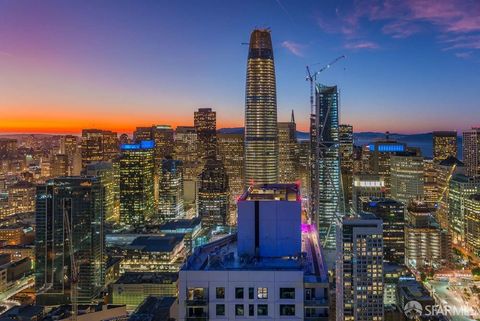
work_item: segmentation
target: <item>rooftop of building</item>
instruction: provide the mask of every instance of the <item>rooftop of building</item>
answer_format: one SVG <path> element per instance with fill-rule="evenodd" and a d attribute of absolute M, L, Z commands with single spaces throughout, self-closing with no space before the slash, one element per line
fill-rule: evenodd
<path fill-rule="evenodd" d="M 140 236 L 134 239 L 127 248 L 135 249 L 139 249 L 146 252 L 170 252 L 175 249 L 178 244 L 183 241 L 185 235 L 181 234 L 168 234 L 161 236 Z"/>
<path fill-rule="evenodd" d="M 17 306 L 14 306 L 5 312 L 0 316 L 0 321 L 13 320 L 36 320 L 35 316 L 41 316 L 44 312 L 44 307 L 39 305 L 21 305 Z"/>
<path fill-rule="evenodd" d="M 170 221 L 163 224 L 159 226 L 159 230 L 162 231 L 169 231 L 180 230 L 193 229 L 200 225 L 202 220 L 198 217 L 195 218 L 191 219 L 179 219 Z"/>
<path fill-rule="evenodd" d="M 371 207 L 375 207 L 379 205 L 403 205 L 402 203 L 397 201 L 397 200 L 390 198 L 375 197 L 369 196 L 359 197 L 361 198 L 369 201 L 368 206 Z"/>
<path fill-rule="evenodd" d="M 254 185 L 250 186 L 246 192 L 240 197 L 238 201 L 300 201 L 300 187 L 296 184 L 265 184 L 263 185 Z"/>
<path fill-rule="evenodd" d="M 35 188 L 36 185 L 28 181 L 20 181 L 16 183 L 10 186 L 9 185 L 9 189 L 20 189 L 31 188 Z"/>
<path fill-rule="evenodd" d="M 176 297 L 162 297 L 148 296 L 143 302 L 135 311 L 129 318 L 128 321 L 163 321 L 167 320 L 170 316 L 170 309 L 175 302 L 176 301 Z"/>
<path fill-rule="evenodd" d="M 100 303 L 98 304 L 86 305 L 82 304 L 78 305 L 78 315 L 81 315 L 107 310 L 124 307 L 124 305 L 104 304 Z M 48 313 L 42 320 L 45 321 L 49 321 L 65 319 L 71 316 L 72 309 L 71 305 L 62 305 L 55 308 Z"/>
<path fill-rule="evenodd" d="M 417 301 L 432 300 L 429 292 L 424 288 L 422 284 L 414 279 L 406 279 L 404 280 L 400 280 L 397 286 L 399 290 L 404 294 L 408 301 L 414 300 Z"/>
<path fill-rule="evenodd" d="M 464 166 L 464 163 L 459 160 L 455 157 L 453 156 L 449 156 L 449 157 L 439 162 L 439 165 L 444 166 L 451 166 L 455 165 L 460 166 Z"/>
<path fill-rule="evenodd" d="M 147 283 L 166 284 L 170 284 L 176 282 L 178 278 L 178 273 L 162 272 L 126 272 L 114 283 L 119 284 L 142 284 Z"/>
<path fill-rule="evenodd" d="M 200 247 L 196 248 L 194 252 L 187 260 L 181 270 L 202 270 L 207 271 L 211 270 L 216 271 L 229 270 L 250 271 L 304 271 L 304 277 L 310 277 L 316 282 L 324 282 L 328 281 L 327 270 L 320 244 L 318 237 L 318 233 L 313 225 L 308 225 L 304 224 L 301 229 L 302 237 L 302 251 L 299 255 L 291 257 L 261 257 L 239 256 L 237 250 L 237 234 L 233 234 L 212 242 Z"/>

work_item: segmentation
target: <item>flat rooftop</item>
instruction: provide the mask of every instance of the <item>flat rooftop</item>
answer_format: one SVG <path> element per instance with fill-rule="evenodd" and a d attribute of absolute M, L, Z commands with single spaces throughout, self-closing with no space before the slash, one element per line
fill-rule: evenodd
<path fill-rule="evenodd" d="M 198 217 L 191 219 L 179 219 L 167 222 L 159 226 L 159 230 L 163 232 L 165 231 L 184 230 L 189 229 L 193 229 L 201 224 L 201 219 Z"/>
<path fill-rule="evenodd" d="M 305 276 L 313 277 L 314 282 L 324 282 L 328 281 L 326 264 L 325 264 L 318 239 L 318 233 L 313 225 L 302 225 L 302 251 L 298 256 L 290 257 L 253 257 L 239 256 L 237 250 L 237 234 L 230 235 L 195 249 L 194 253 L 190 256 L 182 268 L 182 270 L 189 271 L 220 271 L 224 270 L 253 271 L 303 271 Z"/>
<path fill-rule="evenodd" d="M 167 234 L 163 236 L 140 236 L 134 239 L 127 248 L 134 249 L 140 249 L 146 252 L 171 252 L 184 238 L 184 234 Z"/>
<path fill-rule="evenodd" d="M 160 272 L 125 272 L 114 284 L 147 284 L 151 283 L 162 284 L 170 284 L 176 282 L 178 279 L 178 273 Z"/>
<path fill-rule="evenodd" d="M 296 184 L 266 184 L 260 185 L 250 186 L 246 192 L 239 198 L 239 201 L 300 201 L 300 187 Z"/>

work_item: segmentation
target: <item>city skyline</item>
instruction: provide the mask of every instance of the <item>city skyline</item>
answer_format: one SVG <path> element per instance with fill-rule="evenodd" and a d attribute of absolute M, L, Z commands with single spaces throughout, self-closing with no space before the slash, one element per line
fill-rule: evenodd
<path fill-rule="evenodd" d="M 316 70 L 341 54 L 347 55 L 347 59 L 321 75 L 320 81 L 328 85 L 338 84 L 342 97 L 340 108 L 340 122 L 353 124 L 355 131 L 386 131 L 412 133 L 440 130 L 455 130 L 462 131 L 478 124 L 475 115 L 479 95 L 471 84 L 479 81 L 478 47 L 480 24 L 477 17 L 480 10 L 478 4 L 466 1 L 439 1 L 430 7 L 417 0 L 385 5 L 375 2 L 338 5 L 332 1 L 318 4 L 312 1 L 303 2 L 301 6 L 289 1 L 248 2 L 225 4 L 218 2 L 187 3 L 144 2 L 142 6 L 134 6 L 125 1 L 95 3 L 87 7 L 77 3 L 62 4 L 53 0 L 39 4 L 23 2 L 0 2 L 0 22 L 0 88 L 2 92 L 0 129 L 2 133 L 79 133 L 82 128 L 99 128 L 131 133 L 137 126 L 150 126 L 154 124 L 191 125 L 193 110 L 208 107 L 218 112 L 218 127 L 241 127 L 243 122 L 245 70 L 248 48 L 240 43 L 248 41 L 249 32 L 256 26 L 271 27 L 277 67 L 278 121 L 288 121 L 291 110 L 295 110 L 299 130 L 307 131 L 309 107 L 305 65 L 320 63 L 312 68 Z"/>

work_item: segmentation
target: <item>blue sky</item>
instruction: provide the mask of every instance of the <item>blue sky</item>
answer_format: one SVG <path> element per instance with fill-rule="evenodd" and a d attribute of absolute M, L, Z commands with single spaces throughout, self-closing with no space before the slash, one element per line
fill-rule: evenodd
<path fill-rule="evenodd" d="M 160 124 L 187 125 L 193 123 L 193 110 L 200 107 L 211 107 L 217 110 L 219 126 L 243 126 L 246 57 L 249 34 L 254 27 L 271 27 L 275 51 L 279 121 L 288 120 L 292 108 L 301 129 L 307 129 L 309 108 L 309 87 L 305 79 L 305 66 L 316 63 L 315 70 L 341 54 L 348 56 L 320 76 L 322 83 L 339 85 L 341 93 L 341 122 L 352 124 L 357 131 L 423 132 L 444 129 L 463 130 L 480 123 L 480 3 L 476 1 L 298 1 L 293 0 L 227 1 L 222 0 L 160 1 L 107 0 L 99 1 L 54 1 L 0 0 L 0 111 L 5 117 L 0 122 L 3 131 L 76 131 L 85 126 L 131 131 L 137 125 Z"/>

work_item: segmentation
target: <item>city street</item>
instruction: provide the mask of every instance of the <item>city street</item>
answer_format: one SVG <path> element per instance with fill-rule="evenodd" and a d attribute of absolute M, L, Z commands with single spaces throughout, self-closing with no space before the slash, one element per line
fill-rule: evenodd
<path fill-rule="evenodd" d="M 467 321 L 474 320 L 480 316 L 479 302 L 477 295 L 472 295 L 471 287 L 475 284 L 470 281 L 468 282 L 464 280 L 455 279 L 454 281 L 430 281 L 428 288 L 433 290 L 433 295 L 436 301 L 442 308 L 443 312 L 446 312 L 448 308 L 451 312 L 450 318 L 454 321 Z M 469 315 L 472 311 L 474 315 Z"/>

